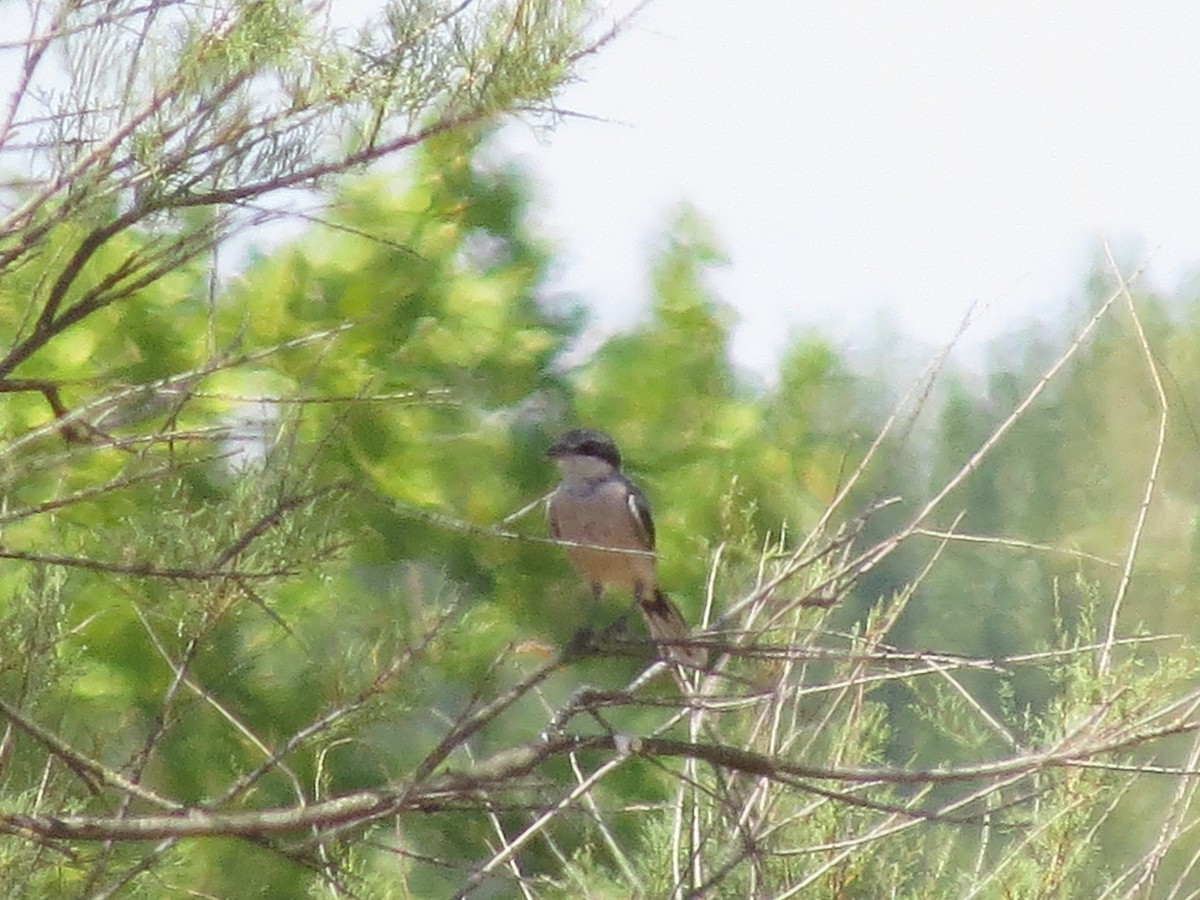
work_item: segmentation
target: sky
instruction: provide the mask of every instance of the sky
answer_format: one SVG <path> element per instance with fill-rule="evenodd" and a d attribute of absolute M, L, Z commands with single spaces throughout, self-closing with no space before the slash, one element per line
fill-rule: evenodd
<path fill-rule="evenodd" d="M 689 202 L 710 221 L 731 261 L 711 282 L 740 318 L 733 351 L 740 364 L 768 373 L 791 336 L 818 330 L 846 349 L 862 351 L 878 339 L 881 328 L 932 348 L 949 338 L 974 302 L 980 311 L 962 352 L 978 354 L 989 338 L 1052 314 L 1080 292 L 1105 238 L 1136 261 L 1149 260 L 1147 282 L 1169 292 L 1200 265 L 1200 4 L 1176 2 L 912 2 L 729 2 L 725 0 L 651 0 L 617 41 L 597 55 L 559 101 L 562 108 L 604 120 L 567 119 L 548 135 L 517 124 L 505 133 L 505 145 L 537 177 L 538 221 L 563 252 L 557 284 L 585 298 L 605 331 L 627 326 L 646 311 L 648 260 L 677 203 Z"/>

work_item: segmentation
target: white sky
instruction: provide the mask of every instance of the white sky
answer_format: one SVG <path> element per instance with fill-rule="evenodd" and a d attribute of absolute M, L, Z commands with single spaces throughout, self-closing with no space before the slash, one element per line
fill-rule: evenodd
<path fill-rule="evenodd" d="M 625 326 L 645 309 L 647 260 L 675 202 L 689 200 L 711 221 L 732 260 L 713 284 L 742 317 L 734 352 L 741 363 L 768 372 L 791 331 L 815 326 L 851 349 L 874 343 L 880 311 L 905 333 L 932 343 L 949 338 L 973 300 L 988 304 L 975 333 L 976 343 L 1078 295 L 1102 235 L 1124 248 L 1138 238 L 1152 257 L 1150 281 L 1169 290 L 1200 261 L 1200 4 L 1180 2 L 917 2 L 731 2 L 727 0 L 654 0 L 561 98 L 561 107 L 618 121 L 603 123 L 569 120 L 540 141 L 527 129 L 513 129 L 506 142 L 542 181 L 540 220 L 565 253 L 560 285 L 589 299 L 603 328 Z"/>

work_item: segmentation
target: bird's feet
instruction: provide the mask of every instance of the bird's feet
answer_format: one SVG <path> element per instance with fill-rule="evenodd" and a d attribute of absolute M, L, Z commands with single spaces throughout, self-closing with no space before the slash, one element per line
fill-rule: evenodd
<path fill-rule="evenodd" d="M 562 662 L 568 662 L 595 654 L 597 650 L 595 630 L 587 626 L 577 630 L 564 647 L 561 657 Z"/>
<path fill-rule="evenodd" d="M 598 632 L 588 625 L 577 630 L 567 643 L 562 654 L 563 662 L 598 654 L 604 650 L 606 645 L 627 636 L 628 612 Z"/>
<path fill-rule="evenodd" d="M 601 640 L 625 637 L 627 634 L 627 627 L 629 616 L 628 611 L 620 616 L 600 632 L 598 636 Z"/>

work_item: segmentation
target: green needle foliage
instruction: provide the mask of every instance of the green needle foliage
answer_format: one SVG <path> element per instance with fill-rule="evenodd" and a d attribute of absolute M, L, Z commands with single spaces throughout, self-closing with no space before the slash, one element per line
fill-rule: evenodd
<path fill-rule="evenodd" d="M 653 262 L 645 317 L 581 354 L 585 315 L 546 287 L 553 254 L 530 228 L 529 185 L 485 143 L 502 113 L 552 114 L 554 93 L 610 35 L 581 3 L 390 3 L 355 36 L 290 3 L 62 5 L 35 19 L 19 49 L 23 68 L 0 137 L 10 172 L 0 253 L 0 883 L 8 897 L 218 896 L 960 897 L 1168 896 L 1194 891 L 1197 664 L 1192 621 L 1198 486 L 1186 396 L 1197 375 L 1192 309 L 1098 278 L 1083 318 L 996 357 L 984 389 L 942 368 L 900 402 L 900 378 L 868 379 L 819 338 L 795 338 L 768 384 L 754 383 L 729 361 L 734 319 L 709 279 L 726 258 L 704 218 L 684 206 L 669 219 Z M 543 452 L 555 432 L 582 423 L 612 430 L 656 510 L 662 580 L 710 652 L 707 672 L 671 671 L 635 624 L 587 643 L 572 638 L 627 613 L 630 598 L 610 595 L 597 608 L 545 535 L 538 500 L 554 482 Z M 302 229 L 268 244 L 254 227 L 290 216 Z M 412 147 L 403 167 L 370 166 Z"/>

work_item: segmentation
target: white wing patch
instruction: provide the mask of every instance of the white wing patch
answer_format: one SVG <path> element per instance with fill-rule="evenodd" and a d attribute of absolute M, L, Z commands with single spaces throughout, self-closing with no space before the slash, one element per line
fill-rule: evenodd
<path fill-rule="evenodd" d="M 636 494 L 631 492 L 627 495 L 626 502 L 643 545 L 648 549 L 655 549 L 655 538 L 652 522 L 649 518 L 649 511 L 644 502 Z"/>

